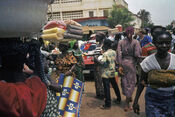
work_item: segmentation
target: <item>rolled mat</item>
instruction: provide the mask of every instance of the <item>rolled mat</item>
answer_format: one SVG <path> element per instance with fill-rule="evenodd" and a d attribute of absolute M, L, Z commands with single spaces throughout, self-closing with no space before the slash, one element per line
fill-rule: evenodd
<path fill-rule="evenodd" d="M 74 25 L 67 25 L 67 29 L 71 29 L 82 30 L 82 27 Z"/>
<path fill-rule="evenodd" d="M 64 33 L 64 38 L 71 39 L 75 39 L 80 40 L 84 37 L 82 36 L 69 33 Z"/>
<path fill-rule="evenodd" d="M 60 77 L 58 79 L 58 85 L 62 85 L 63 86 L 63 90 L 62 93 L 57 93 L 57 99 L 59 103 L 59 112 L 62 117 L 79 117 L 79 112 L 81 104 L 82 94 L 84 86 L 84 85 L 85 84 L 80 81 L 76 79 L 71 76 L 66 76 L 65 78 L 64 74 L 60 74 Z"/>
<path fill-rule="evenodd" d="M 40 36 L 44 39 L 57 39 L 58 40 L 63 38 L 63 36 L 56 33 L 51 33 L 53 34 L 44 34 Z"/>
<path fill-rule="evenodd" d="M 52 34 L 53 33 L 62 34 L 66 31 L 64 29 L 58 28 L 50 28 L 52 29 L 43 30 L 43 34 Z"/>
<path fill-rule="evenodd" d="M 148 82 L 152 88 L 167 87 L 175 86 L 175 70 L 151 70 L 148 74 Z"/>
<path fill-rule="evenodd" d="M 82 30 L 72 29 L 67 29 L 68 31 L 68 33 L 78 35 L 83 35 L 83 31 Z"/>

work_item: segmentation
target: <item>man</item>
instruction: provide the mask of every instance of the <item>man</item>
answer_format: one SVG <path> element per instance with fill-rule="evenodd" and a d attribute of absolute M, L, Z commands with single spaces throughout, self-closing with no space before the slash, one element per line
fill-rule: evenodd
<path fill-rule="evenodd" d="M 102 72 L 101 65 L 95 62 L 94 61 L 94 66 L 95 64 L 94 68 L 96 72 L 94 74 L 95 85 L 96 93 L 96 97 L 100 99 L 103 99 L 104 97 L 104 89 L 102 80 L 101 76 Z M 103 42 L 106 38 L 105 36 L 106 35 L 100 32 L 99 31 L 96 35 L 96 40 L 98 44 L 97 45 L 97 49 L 96 47 L 95 53 L 100 54 L 95 56 L 98 57 L 100 60 L 100 55 L 102 50 Z"/>
<path fill-rule="evenodd" d="M 133 94 L 136 82 L 136 65 L 138 61 L 138 57 L 139 59 L 141 55 L 141 49 L 140 44 L 137 40 L 133 39 L 132 38 L 132 37 L 134 33 L 134 28 L 132 27 L 128 27 L 126 30 L 126 38 L 122 40 L 120 40 L 118 45 L 117 52 L 119 67 L 119 73 L 121 74 L 122 84 L 122 92 L 126 97 L 126 104 L 124 110 L 127 111 L 131 109 L 129 103 L 132 102 L 132 94 Z"/>

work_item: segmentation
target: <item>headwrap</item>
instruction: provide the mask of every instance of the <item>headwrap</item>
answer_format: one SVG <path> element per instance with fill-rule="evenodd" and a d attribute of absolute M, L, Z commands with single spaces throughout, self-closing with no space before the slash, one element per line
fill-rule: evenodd
<path fill-rule="evenodd" d="M 134 33 L 134 29 L 131 25 L 130 27 L 127 27 L 125 32 L 126 32 L 127 37 L 129 34 L 133 35 Z"/>

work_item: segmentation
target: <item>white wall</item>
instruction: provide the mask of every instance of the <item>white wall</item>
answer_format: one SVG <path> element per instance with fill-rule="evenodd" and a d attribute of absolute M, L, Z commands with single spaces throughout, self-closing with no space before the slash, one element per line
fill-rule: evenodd
<path fill-rule="evenodd" d="M 136 16 L 133 14 L 134 19 L 135 20 L 131 22 L 131 24 L 135 24 L 134 27 L 135 28 L 141 28 L 141 23 L 142 23 L 141 19 Z"/>

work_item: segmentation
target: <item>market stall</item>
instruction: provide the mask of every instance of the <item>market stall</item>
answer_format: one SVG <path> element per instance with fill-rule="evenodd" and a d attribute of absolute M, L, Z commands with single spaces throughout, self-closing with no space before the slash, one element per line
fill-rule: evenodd
<path fill-rule="evenodd" d="M 71 116 L 72 117 L 78 117 L 79 115 L 79 111 L 81 103 L 82 94 L 84 86 L 84 83 L 79 79 L 77 78 L 82 74 L 77 73 L 77 71 L 81 71 L 81 62 L 79 58 L 82 55 L 76 53 L 75 47 L 77 40 L 81 40 L 83 36 L 82 26 L 76 22 L 72 20 L 67 20 L 69 21 L 51 21 L 47 23 L 44 27 L 43 33 L 41 36 L 43 39 L 52 42 L 57 43 L 59 49 L 61 53 L 57 55 L 57 56 L 54 62 L 56 69 L 52 74 L 51 77 L 56 80 L 57 80 L 59 85 L 63 86 L 63 92 L 61 93 L 57 93 L 57 98 L 59 105 L 59 111 L 62 116 L 65 117 Z"/>

